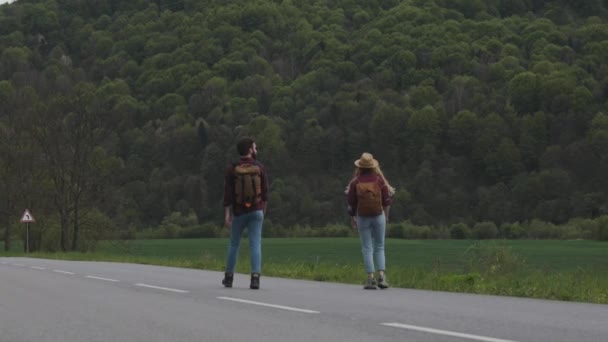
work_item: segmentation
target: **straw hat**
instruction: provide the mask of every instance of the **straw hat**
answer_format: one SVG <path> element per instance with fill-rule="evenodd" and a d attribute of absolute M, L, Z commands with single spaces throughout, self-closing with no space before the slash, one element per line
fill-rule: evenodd
<path fill-rule="evenodd" d="M 372 154 L 365 152 L 365 154 L 364 152 L 360 158 L 353 163 L 359 168 L 366 169 L 375 168 L 379 165 L 378 161 L 374 159 Z"/>

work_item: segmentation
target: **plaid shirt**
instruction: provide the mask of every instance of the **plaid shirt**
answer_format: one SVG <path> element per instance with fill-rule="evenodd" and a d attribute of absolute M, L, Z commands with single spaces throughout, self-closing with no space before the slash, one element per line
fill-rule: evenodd
<path fill-rule="evenodd" d="M 258 210 L 263 210 L 266 202 L 268 201 L 268 178 L 263 164 L 250 157 L 241 157 L 239 161 L 235 164 L 239 165 L 248 163 L 251 164 L 255 162 L 261 169 L 261 202 L 250 208 L 244 208 L 236 205 L 235 200 L 234 182 L 235 178 L 234 171 L 234 165 L 228 166 L 225 173 L 225 177 L 224 198 L 223 203 L 224 207 L 232 206 L 234 215 L 236 216 Z"/>

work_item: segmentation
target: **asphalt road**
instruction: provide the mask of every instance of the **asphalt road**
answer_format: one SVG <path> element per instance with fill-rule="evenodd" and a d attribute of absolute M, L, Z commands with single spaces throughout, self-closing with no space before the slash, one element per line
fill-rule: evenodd
<path fill-rule="evenodd" d="M 442 341 L 531 342 L 583 341 L 608 342 L 608 305 L 603 305 L 399 289 L 365 291 L 361 286 L 261 277 L 261 290 L 249 290 L 249 276 L 236 274 L 233 289 L 222 288 L 220 272 L 107 262 L 83 262 L 20 258 L 0 258 L 0 342 L 91 342 L 102 341 L 157 342 L 296 341 L 316 342 L 325 341 Z"/>

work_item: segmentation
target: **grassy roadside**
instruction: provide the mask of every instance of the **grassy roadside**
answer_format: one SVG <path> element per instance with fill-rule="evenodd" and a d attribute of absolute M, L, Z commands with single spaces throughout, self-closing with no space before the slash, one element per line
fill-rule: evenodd
<path fill-rule="evenodd" d="M 490 241 L 483 242 L 446 240 L 436 241 L 387 240 L 387 265 L 390 284 L 395 287 L 538 298 L 608 304 L 608 245 L 597 242 L 579 241 Z M 358 240 L 349 238 L 339 239 L 264 239 L 264 274 L 269 276 L 355 284 L 361 284 L 364 276 Z M 186 240 L 143 240 L 106 242 L 94 253 L 33 253 L 27 256 L 36 257 L 76 260 L 98 260 L 160 265 L 222 271 L 224 264 L 225 249 L 228 242 L 224 239 L 190 239 Z M 247 244 L 243 242 L 237 272 L 247 273 L 249 264 Z M 23 253 L 13 252 L 2 256 L 23 256 Z"/>

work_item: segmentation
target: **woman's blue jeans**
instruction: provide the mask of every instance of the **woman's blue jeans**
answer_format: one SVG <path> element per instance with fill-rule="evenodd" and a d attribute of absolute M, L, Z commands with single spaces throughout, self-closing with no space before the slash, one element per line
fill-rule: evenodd
<path fill-rule="evenodd" d="M 385 216 L 383 212 L 381 215 L 375 216 L 356 216 L 357 225 L 361 242 L 365 269 L 367 273 L 374 273 L 374 258 L 377 270 L 385 270 L 385 256 L 384 247 L 386 224 Z"/>
<path fill-rule="evenodd" d="M 237 216 L 234 216 L 231 227 L 231 233 L 226 266 L 226 273 L 234 273 L 239 252 L 241 237 L 244 230 L 248 228 L 248 235 L 250 252 L 251 266 L 251 273 L 261 273 L 261 245 L 262 227 L 264 216 L 262 209 Z"/>

